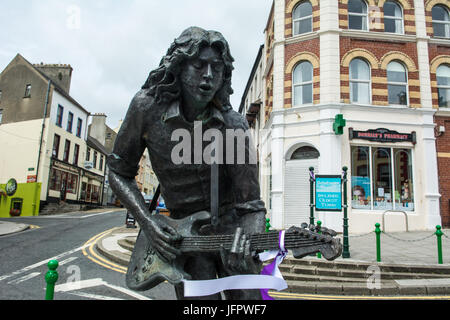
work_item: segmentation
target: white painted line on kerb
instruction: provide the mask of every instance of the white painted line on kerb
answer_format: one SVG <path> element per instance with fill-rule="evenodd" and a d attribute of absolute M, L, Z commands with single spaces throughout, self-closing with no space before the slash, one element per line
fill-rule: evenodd
<path fill-rule="evenodd" d="M 22 282 L 26 281 L 40 275 L 42 273 L 40 272 L 36 272 L 29 274 L 17 279 L 13 280 L 7 283 L 10 284 L 18 284 Z"/>

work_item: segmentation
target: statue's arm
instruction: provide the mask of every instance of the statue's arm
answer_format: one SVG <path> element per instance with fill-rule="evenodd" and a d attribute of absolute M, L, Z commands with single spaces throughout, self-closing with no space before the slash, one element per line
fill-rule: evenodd
<path fill-rule="evenodd" d="M 160 220 L 156 221 L 150 214 L 145 204 L 144 198 L 138 188 L 135 178 L 137 174 L 141 157 L 146 147 L 146 143 L 143 138 L 146 125 L 152 125 L 146 123 L 146 114 L 150 109 L 145 105 L 147 97 L 141 91 L 135 97 L 131 103 L 116 139 L 112 154 L 108 156 L 107 162 L 109 169 L 109 182 L 112 189 L 121 202 L 130 212 L 153 245 L 158 254 L 165 260 L 172 260 L 180 252 L 170 244 L 179 240 L 179 235 L 174 229 Z"/>

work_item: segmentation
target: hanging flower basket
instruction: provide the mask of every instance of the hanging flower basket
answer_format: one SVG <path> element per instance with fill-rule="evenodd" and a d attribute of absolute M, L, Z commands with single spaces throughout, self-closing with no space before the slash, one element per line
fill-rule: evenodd
<path fill-rule="evenodd" d="M 15 217 L 20 216 L 20 211 L 17 209 L 11 209 L 10 211 L 10 215 Z"/>

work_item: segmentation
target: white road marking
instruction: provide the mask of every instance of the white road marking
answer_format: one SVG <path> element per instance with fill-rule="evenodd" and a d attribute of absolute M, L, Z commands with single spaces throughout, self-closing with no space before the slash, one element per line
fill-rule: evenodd
<path fill-rule="evenodd" d="M 61 266 L 65 264 L 69 263 L 77 259 L 79 257 L 71 257 L 67 259 L 60 262 L 59 261 L 59 266 Z"/>
<path fill-rule="evenodd" d="M 82 294 L 86 297 L 91 297 L 97 299 L 94 295 L 89 294 L 85 293 L 74 293 L 69 291 L 82 290 L 88 288 L 100 286 L 105 286 L 140 300 L 152 300 L 149 298 L 144 296 L 130 290 L 115 285 L 109 284 L 100 278 L 95 278 L 93 279 L 84 280 L 76 282 L 70 282 L 58 285 L 55 286 L 55 292 L 63 292 L 73 294 Z M 109 297 L 103 296 L 104 300 Z M 113 299 L 118 299 L 114 298 L 110 298 Z"/>
<path fill-rule="evenodd" d="M 34 273 L 29 274 L 17 279 L 13 280 L 7 283 L 10 284 L 18 284 L 22 282 L 26 281 L 40 275 L 42 273 L 38 272 L 34 272 Z"/>
<path fill-rule="evenodd" d="M 124 253 L 129 253 L 130 251 L 118 245 L 118 240 L 131 236 L 136 236 L 136 233 L 124 233 L 120 234 L 115 235 L 101 240 L 104 248 L 109 251 L 113 250 L 118 251 Z"/>
<path fill-rule="evenodd" d="M 121 292 L 138 299 L 141 300 L 152 300 L 152 299 L 145 296 L 139 294 L 128 289 L 122 287 L 109 284 L 105 284 L 106 286 Z"/>
<path fill-rule="evenodd" d="M 78 248 L 65 252 L 53 257 L 43 260 L 39 262 L 18 270 L 6 275 L 0 276 L 0 281 L 19 275 L 46 264 L 51 260 L 58 260 L 66 256 L 70 255 L 83 249 L 91 245 L 92 244 L 88 243 Z"/>
<path fill-rule="evenodd" d="M 111 297 L 100 295 L 93 294 L 81 292 L 69 292 L 69 294 L 78 296 L 83 297 L 85 297 L 98 300 L 125 300 L 119 298 Z"/>
<path fill-rule="evenodd" d="M 96 279 L 91 279 L 78 281 L 74 282 L 69 282 L 55 286 L 55 292 L 66 292 L 75 290 L 79 290 L 92 287 L 100 286 L 106 284 L 101 278 L 94 278 Z"/>

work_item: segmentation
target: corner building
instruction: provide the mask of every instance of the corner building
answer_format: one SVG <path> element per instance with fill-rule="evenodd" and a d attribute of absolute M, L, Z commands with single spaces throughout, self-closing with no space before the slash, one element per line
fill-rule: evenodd
<path fill-rule="evenodd" d="M 253 73 L 248 82 L 260 81 L 261 95 L 247 89 L 241 108 L 254 128 L 260 161 L 262 194 L 269 209 L 272 227 L 285 228 L 309 221 L 310 207 L 309 167 L 313 167 L 316 175 L 340 175 L 344 166 L 348 166 L 348 204 L 349 232 L 364 233 L 374 230 L 375 223 L 385 221 L 385 231 L 405 231 L 407 218 L 409 230 L 434 230 L 437 224 L 450 225 L 449 203 L 450 191 L 441 199 L 441 192 L 450 181 L 439 180 L 439 176 L 449 168 L 442 160 L 450 160 L 450 141 L 438 140 L 450 135 L 450 127 L 441 137 L 437 128 L 450 120 L 449 104 L 450 96 L 450 29 L 448 0 L 415 1 L 411 0 L 389 1 L 339 0 L 310 1 L 292 0 L 274 0 L 267 22 L 264 48 L 255 65 L 262 65 L 262 76 L 258 77 Z M 322 221 L 323 225 L 342 232 L 343 212 L 315 212 L 315 218 Z M 347 122 L 342 135 L 335 134 L 333 124 L 337 115 L 342 115 Z"/>

